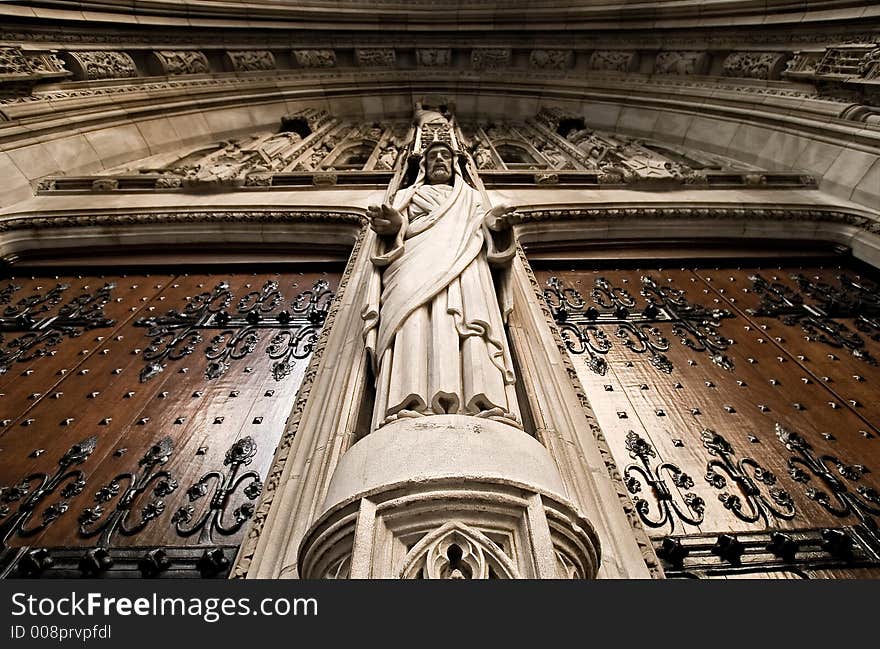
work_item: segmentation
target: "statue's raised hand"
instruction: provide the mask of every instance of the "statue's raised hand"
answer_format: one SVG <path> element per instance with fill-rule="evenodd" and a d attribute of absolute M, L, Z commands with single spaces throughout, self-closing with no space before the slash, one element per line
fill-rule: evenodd
<path fill-rule="evenodd" d="M 494 207 L 487 212 L 485 218 L 486 225 L 493 231 L 501 231 L 510 228 L 509 216 L 510 218 L 516 210 L 515 206 L 505 204 L 501 204 Z"/>
<path fill-rule="evenodd" d="M 390 205 L 385 202 L 382 206 L 372 205 L 367 207 L 367 217 L 370 222 L 371 227 L 378 235 L 393 235 L 397 233 L 402 226 L 404 221 L 402 215 Z"/>

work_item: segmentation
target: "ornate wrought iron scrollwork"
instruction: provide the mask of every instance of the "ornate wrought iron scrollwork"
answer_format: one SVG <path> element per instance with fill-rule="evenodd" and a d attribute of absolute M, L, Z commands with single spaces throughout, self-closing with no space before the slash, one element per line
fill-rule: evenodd
<path fill-rule="evenodd" d="M 723 353 L 733 341 L 722 336 L 718 331 L 722 319 L 733 317 L 732 313 L 723 309 L 710 310 L 700 305 L 688 302 L 683 291 L 659 285 L 651 276 L 643 276 L 640 294 L 647 304 L 639 311 L 636 300 L 628 290 L 613 285 L 602 276 L 596 279 L 590 294 L 591 304 L 576 289 L 566 286 L 556 277 L 549 278 L 544 294 L 567 348 L 574 354 L 588 354 L 587 364 L 596 374 L 604 375 L 609 367 L 603 357 L 612 349 L 612 343 L 599 325 L 617 325 L 615 335 L 632 352 L 649 355 L 651 364 L 660 371 L 670 373 L 675 369 L 664 352 L 669 351 L 669 342 L 657 325 L 666 322 L 670 323 L 672 333 L 680 338 L 681 343 L 695 351 L 708 353 L 715 364 L 727 370 L 733 370 L 733 362 Z"/>
<path fill-rule="evenodd" d="M 31 473 L 12 486 L 0 487 L 0 520 L 5 519 L 0 526 L 0 541 L 4 544 L 14 535 L 28 537 L 40 532 L 69 509 L 69 499 L 82 492 L 86 484 L 85 475 L 82 470 L 71 468 L 85 462 L 96 448 L 97 437 L 90 437 L 71 447 L 58 461 L 58 468 L 52 476 L 44 472 Z M 61 498 L 44 509 L 41 514 L 42 522 L 32 527 L 27 527 L 28 523 L 42 503 L 59 489 Z M 17 510 L 12 510 L 13 503 L 19 503 Z"/>
<path fill-rule="evenodd" d="M 880 298 L 878 294 L 879 287 L 868 282 L 855 280 L 846 275 L 838 275 L 839 287 L 807 278 L 801 274 L 794 274 L 790 277 L 798 284 L 798 291 L 780 283 L 768 281 L 759 274 L 749 276 L 755 292 L 761 296 L 761 303 L 757 309 L 748 310 L 751 315 L 777 317 L 787 326 L 799 325 L 806 335 L 806 340 L 814 340 L 837 349 L 847 349 L 855 358 L 876 366 L 877 361 L 867 349 L 863 337 L 838 320 L 842 318 L 854 318 L 857 330 L 880 342 Z"/>
<path fill-rule="evenodd" d="M 654 529 L 669 524 L 671 533 L 675 528 L 675 518 L 692 525 L 702 524 L 705 501 L 693 492 L 684 492 L 684 507 L 676 500 L 663 478 L 664 473 L 679 489 L 691 489 L 694 485 L 693 479 L 676 465 L 669 462 L 663 462 L 653 468 L 650 459 L 656 457 L 656 452 L 648 442 L 633 431 L 628 431 L 626 439 L 626 447 L 631 458 L 638 460 L 640 464 L 630 463 L 623 471 L 624 482 L 628 490 L 632 494 L 636 510 L 644 523 Z M 655 496 L 659 513 L 658 517 L 651 517 L 650 502 L 638 495 L 643 490 L 640 477 L 645 481 Z"/>
<path fill-rule="evenodd" d="M 69 285 L 59 284 L 44 293 L 35 293 L 21 299 L 15 304 L 6 307 L 0 320 L 0 345 L 4 345 L 0 353 L 0 374 L 7 372 L 15 362 L 26 362 L 52 354 L 52 348 L 57 346 L 66 338 L 77 337 L 87 330 L 112 326 L 114 321 L 104 317 L 103 309 L 110 301 L 114 284 L 106 284 L 96 292 L 81 294 L 60 307 L 55 315 L 47 315 L 51 310 L 62 302 Z M 19 288 L 11 285 L 12 290 L 3 294 L 7 303 L 11 302 L 12 294 Z M 20 334 L 8 341 L 4 338 L 6 333 Z"/>
<path fill-rule="evenodd" d="M 255 351 L 260 341 L 259 330 L 268 329 L 281 330 L 272 338 L 266 351 L 275 362 L 272 367 L 274 379 L 281 380 L 292 370 L 296 360 L 309 357 L 334 295 L 327 280 L 321 279 L 310 289 L 300 293 L 291 301 L 287 310 L 276 311 L 285 302 L 276 282 L 269 279 L 259 291 L 251 291 L 240 298 L 231 313 L 228 309 L 234 298 L 228 284 L 222 281 L 211 292 L 204 292 L 190 299 L 182 311 L 172 310 L 162 316 L 139 319 L 135 324 L 146 328 L 153 341 L 143 354 L 146 362 L 139 379 L 144 383 L 162 372 L 167 361 L 179 360 L 192 353 L 202 341 L 202 331 L 216 331 L 204 352 L 208 363 L 204 376 L 209 379 L 217 379 L 228 371 L 231 361 L 241 359 Z"/>
<path fill-rule="evenodd" d="M 763 518 L 765 525 L 769 525 L 771 517 L 789 520 L 795 516 L 795 509 L 792 497 L 789 493 L 777 486 L 777 477 L 751 457 L 735 460 L 733 447 L 722 435 L 710 429 L 704 429 L 701 434 L 702 441 L 709 454 L 717 458 L 709 461 L 705 478 L 708 483 L 719 490 L 726 488 L 728 480 L 732 480 L 739 490 L 739 495 L 724 491 L 718 495 L 719 501 L 738 518 L 746 522 L 753 523 Z"/>
<path fill-rule="evenodd" d="M 777 437 L 793 455 L 788 461 L 789 474 L 794 481 L 807 485 L 814 476 L 824 484 L 828 491 L 810 486 L 805 489 L 805 495 L 833 515 L 841 518 L 851 515 L 855 515 L 876 549 L 880 552 L 880 529 L 874 516 L 880 516 L 880 495 L 875 488 L 860 484 L 854 492 L 850 491 L 845 481 L 859 482 L 868 469 L 861 465 L 850 465 L 831 455 L 816 456 L 811 445 L 801 436 L 777 423 L 776 428 Z"/>
<path fill-rule="evenodd" d="M 199 532 L 199 544 L 212 544 L 214 531 L 225 536 L 235 534 L 254 513 L 254 503 L 262 491 L 262 481 L 258 472 L 251 470 L 239 475 L 240 468 L 250 465 L 257 452 L 257 443 L 249 436 L 236 441 L 228 450 L 224 460 L 224 466 L 230 467 L 228 473 L 216 470 L 206 473 L 187 490 L 190 503 L 178 509 L 172 519 L 176 526 L 177 532 L 182 536 L 187 537 Z M 208 509 L 194 522 L 195 508 L 194 503 L 207 495 L 212 480 L 215 484 Z M 225 519 L 232 497 L 241 486 L 247 501 L 232 511 L 233 522 L 229 523 Z"/>
<path fill-rule="evenodd" d="M 108 548 L 113 536 L 118 533 L 128 537 L 140 532 L 154 519 L 163 513 L 165 509 L 164 497 L 174 492 L 178 485 L 167 470 L 156 470 L 168 461 L 173 451 L 173 444 L 170 437 L 166 437 L 150 447 L 139 461 L 139 471 L 119 474 L 96 492 L 94 498 L 96 505 L 82 511 L 79 518 L 79 530 L 82 537 L 91 538 L 100 534 L 97 547 Z M 152 489 L 152 498 L 140 507 L 138 522 L 132 525 L 128 523 L 142 494 Z M 115 508 L 105 517 L 107 504 L 117 498 Z"/>

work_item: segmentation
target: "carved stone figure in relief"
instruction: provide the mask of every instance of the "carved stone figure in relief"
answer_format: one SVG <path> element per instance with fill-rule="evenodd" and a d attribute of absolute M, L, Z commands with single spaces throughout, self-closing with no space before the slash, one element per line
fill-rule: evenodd
<path fill-rule="evenodd" d="M 375 270 L 364 313 L 366 346 L 373 358 L 377 379 L 373 429 L 398 418 L 443 414 L 459 414 L 490 418 L 520 427 L 512 362 L 503 324 L 512 303 L 506 290 L 496 291 L 491 268 L 508 266 L 515 253 L 515 242 L 505 218 L 513 209 L 502 206 L 489 209 L 480 192 L 469 184 L 457 162 L 462 155 L 445 142 L 435 141 L 425 149 L 416 183 L 398 191 L 392 203 L 367 208 L 372 229 L 380 236 L 373 260 Z"/>

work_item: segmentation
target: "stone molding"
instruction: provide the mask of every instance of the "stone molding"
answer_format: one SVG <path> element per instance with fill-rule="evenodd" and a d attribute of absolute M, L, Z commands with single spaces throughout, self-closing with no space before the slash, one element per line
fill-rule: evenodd
<path fill-rule="evenodd" d="M 880 234 L 880 217 L 874 218 L 842 210 L 816 208 L 812 209 L 778 207 L 717 207 L 658 206 L 654 207 L 619 207 L 540 209 L 519 209 L 509 221 L 513 224 L 523 224 L 552 221 L 576 220 L 580 221 L 627 220 L 645 219 L 650 220 L 681 220 L 690 219 L 711 221 L 720 220 L 765 222 L 825 222 L 852 226 L 871 234 Z"/>
<path fill-rule="evenodd" d="M 28 230 L 42 230 L 64 228 L 76 228 L 170 224 L 258 223 L 258 224 L 308 222 L 313 223 L 333 223 L 359 225 L 363 220 L 362 213 L 355 211 L 350 212 L 326 210 L 279 210 L 236 210 L 168 211 L 135 213 L 127 212 L 112 214 L 92 214 L 16 217 L 0 219 L 0 233 Z"/>

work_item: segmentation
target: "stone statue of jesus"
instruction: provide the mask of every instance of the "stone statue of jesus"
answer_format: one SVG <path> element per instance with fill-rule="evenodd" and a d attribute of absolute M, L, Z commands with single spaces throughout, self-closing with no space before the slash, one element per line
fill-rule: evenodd
<path fill-rule="evenodd" d="M 503 325 L 511 305 L 505 290 L 497 292 L 491 268 L 509 265 L 515 253 L 515 241 L 505 218 L 513 209 L 502 206 L 488 209 L 479 191 L 467 183 L 461 169 L 456 170 L 457 152 L 444 142 L 436 141 L 426 147 L 415 184 L 397 192 L 392 205 L 369 206 L 368 218 L 379 239 L 372 261 L 376 270 L 364 312 L 366 346 L 373 356 L 377 379 L 372 430 L 401 417 L 456 414 L 490 418 L 520 427 L 512 360 Z"/>

